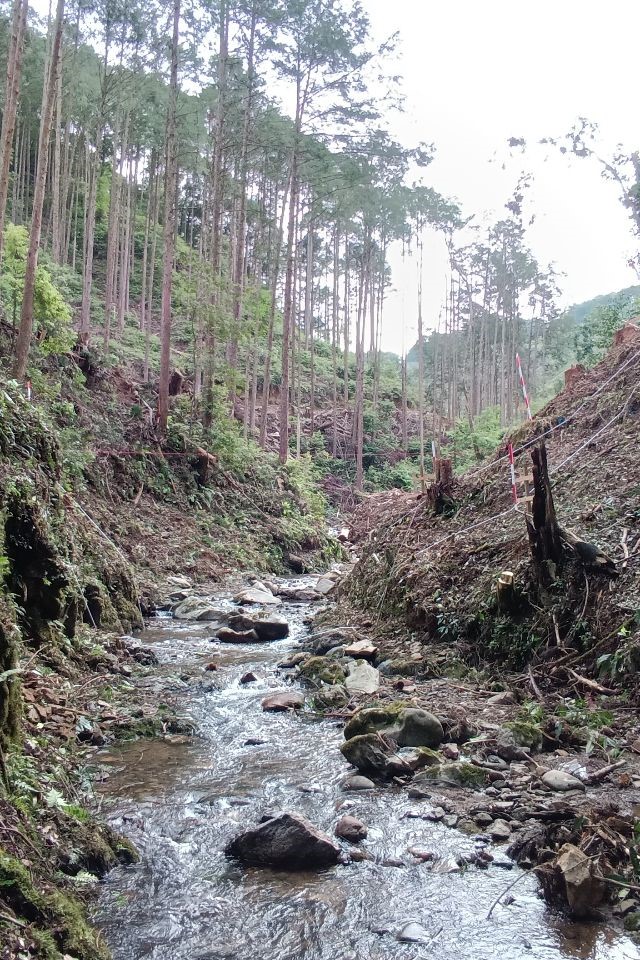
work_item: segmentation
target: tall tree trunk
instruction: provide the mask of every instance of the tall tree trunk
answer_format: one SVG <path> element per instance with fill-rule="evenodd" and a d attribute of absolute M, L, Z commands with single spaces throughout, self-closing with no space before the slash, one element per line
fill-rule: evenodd
<path fill-rule="evenodd" d="M 26 371 L 32 336 L 35 286 L 39 246 L 42 226 L 42 218 L 48 159 L 48 149 L 53 117 L 53 110 L 60 57 L 62 37 L 64 8 L 64 0 L 58 0 L 56 14 L 51 52 L 45 86 L 44 107 L 41 118 L 38 155 L 34 193 L 32 220 L 27 258 L 20 322 L 16 344 L 16 351 L 12 374 L 15 379 L 22 380 Z"/>
<path fill-rule="evenodd" d="M 8 55 L 2 127 L 0 138 L 0 264 L 2 259 L 6 210 L 8 192 L 9 174 L 13 150 L 20 82 L 25 30 L 28 7 L 28 0 L 14 0 L 12 15 L 11 37 Z M 12 205 L 12 212 L 15 220 L 15 209 Z"/>
<path fill-rule="evenodd" d="M 177 150 L 176 120 L 178 84 L 178 59 L 180 0 L 174 0 L 170 87 L 169 101 L 167 111 L 166 152 L 163 239 L 164 237 L 161 321 L 161 348 L 158 405 L 158 428 L 161 436 L 166 435 L 169 403 L 169 389 L 171 342 L 171 306 L 172 282 L 175 258 L 176 236 Z"/>
<path fill-rule="evenodd" d="M 282 346 L 281 360 L 282 364 L 279 415 L 279 457 L 282 464 L 286 463 L 288 457 L 289 437 L 290 344 L 293 328 L 294 302 L 295 293 L 296 240 L 296 215 L 298 204 L 298 142 L 295 143 L 291 167 L 291 186 L 287 235 L 287 263 L 285 281 Z"/>

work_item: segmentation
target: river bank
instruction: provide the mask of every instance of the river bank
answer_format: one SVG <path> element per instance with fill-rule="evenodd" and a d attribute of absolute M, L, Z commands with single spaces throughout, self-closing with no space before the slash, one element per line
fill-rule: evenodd
<path fill-rule="evenodd" d="M 96 788 L 101 811 L 115 829 L 128 835 L 141 854 L 140 863 L 113 869 L 102 884 L 96 919 L 115 958 L 247 957 L 324 958 L 421 956 L 490 958 L 500 953 L 506 956 L 618 958 L 639 956 L 617 920 L 604 925 L 572 920 L 548 911 L 539 896 L 537 880 L 517 867 L 505 850 L 523 826 L 514 815 L 522 796 L 509 783 L 504 792 L 486 783 L 480 788 L 410 784 L 414 777 L 376 778 L 370 789 L 356 793 L 344 789 L 352 769 L 340 753 L 345 716 L 357 708 L 404 696 L 407 704 L 419 702 L 426 688 L 397 676 L 383 682 L 374 695 L 350 693 L 341 707 L 326 707 L 327 686 L 294 675 L 314 629 L 309 623 L 324 604 L 284 600 L 277 610 L 290 624 L 290 637 L 271 643 L 221 644 L 214 639 L 220 624 L 162 618 L 151 621 L 142 639 L 158 660 L 134 680 L 137 698 L 175 703 L 196 727 L 196 737 L 176 736 L 96 750 L 94 761 L 103 779 Z M 283 810 L 300 813 L 329 835 L 342 815 L 355 816 L 367 826 L 368 837 L 356 846 L 342 842 L 343 864 L 321 872 L 285 872 L 243 867 L 223 854 L 227 841 L 265 816 Z M 453 680 L 429 684 L 433 694 L 459 692 L 458 709 L 471 717 L 482 693 Z M 303 694 L 304 709 L 282 713 L 264 712 L 261 701 L 278 690 Z M 232 591 L 217 591 L 209 602 L 223 612 L 235 609 Z M 309 590 L 310 582 L 276 581 L 276 591 Z M 501 821 L 511 824 L 508 837 L 490 836 L 489 825 Z M 410 923 L 420 933 L 415 944 L 403 944 L 402 935 Z M 501 721 L 512 713 L 507 704 L 491 706 L 493 718 Z M 483 831 L 473 818 L 486 810 Z M 324 660 L 339 663 L 340 650 Z M 518 763 L 511 763 L 510 776 L 518 776 Z M 241 683 L 249 673 L 258 679 Z"/>

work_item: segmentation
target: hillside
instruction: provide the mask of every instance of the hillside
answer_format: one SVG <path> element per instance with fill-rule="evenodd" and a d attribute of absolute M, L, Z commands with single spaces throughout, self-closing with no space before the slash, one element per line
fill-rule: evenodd
<path fill-rule="evenodd" d="M 562 573 L 541 604 L 532 580 L 530 555 L 523 513 L 512 508 L 507 449 L 503 443 L 489 462 L 454 479 L 450 504 L 444 513 L 436 515 L 427 500 L 415 495 L 371 496 L 355 513 L 352 527 L 362 559 L 345 592 L 349 601 L 403 621 L 423 646 L 427 658 L 432 644 L 454 643 L 456 652 L 471 664 L 509 664 L 516 669 L 549 661 L 550 652 L 597 672 L 596 659 L 602 673 L 633 683 L 639 633 L 638 519 L 640 507 L 638 431 L 640 346 L 638 338 L 611 350 L 602 362 L 561 393 L 531 421 L 506 436 L 514 445 L 517 472 L 530 471 L 529 449 L 541 435 L 545 438 L 559 524 L 599 547 L 617 563 L 617 576 L 610 580 L 586 568 L 568 548 Z M 495 583 L 503 570 L 511 570 L 522 605 L 515 617 L 502 615 L 496 608 Z M 540 683 L 553 687 L 554 680 L 545 667 Z M 567 677 L 560 668 L 558 683 Z"/>

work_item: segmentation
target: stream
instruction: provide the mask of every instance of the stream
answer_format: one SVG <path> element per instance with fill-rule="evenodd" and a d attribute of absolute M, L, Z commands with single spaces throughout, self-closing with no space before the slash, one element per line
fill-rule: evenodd
<path fill-rule="evenodd" d="M 97 757 L 111 775 L 96 787 L 103 813 L 116 828 L 130 837 L 140 852 L 139 864 L 114 868 L 102 884 L 95 919 L 116 960 L 380 960 L 430 957 L 447 960 L 578 958 L 582 960 L 637 960 L 640 951 L 627 937 L 611 928 L 553 917 L 536 894 L 536 880 L 525 875 L 486 919 L 492 903 L 520 874 L 500 847 L 492 848 L 496 860 L 487 871 L 457 865 L 456 858 L 477 848 L 478 841 L 446 826 L 410 816 L 426 802 L 409 799 L 405 790 L 388 786 L 359 794 L 342 792 L 340 784 L 350 769 L 337 749 L 342 739 L 341 724 L 304 713 L 295 716 L 262 712 L 261 701 L 269 691 L 287 688 L 286 671 L 276 670 L 305 633 L 309 605 L 284 603 L 278 610 L 290 622 L 290 637 L 274 643 L 239 645 L 211 643 L 211 624 L 179 621 L 166 617 L 150 620 L 141 639 L 157 654 L 159 665 L 137 684 L 178 695 L 180 711 L 195 720 L 198 736 L 132 742 L 103 750 Z M 360 845 L 373 859 L 311 873 L 247 869 L 227 859 L 222 851 L 229 839 L 270 811 L 296 811 L 330 834 L 339 815 L 350 813 L 369 825 L 368 838 Z M 430 935 L 425 944 L 400 943 L 396 935 L 409 920 L 420 923 Z M 407 850 L 413 846 L 436 853 L 434 864 L 417 862 Z M 256 674 L 258 682 L 242 686 L 240 679 L 248 670 Z M 218 665 L 215 673 L 202 671 L 211 659 Z M 216 605 L 230 604 L 228 595 L 215 598 Z"/>

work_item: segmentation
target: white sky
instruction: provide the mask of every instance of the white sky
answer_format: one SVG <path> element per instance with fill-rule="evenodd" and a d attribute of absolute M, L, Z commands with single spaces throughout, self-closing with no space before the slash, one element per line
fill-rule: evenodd
<path fill-rule="evenodd" d="M 603 144 L 611 151 L 619 141 L 629 148 L 640 148 L 640 112 L 637 108 L 638 39 L 640 35 L 640 3 L 635 0 L 500 0 L 363 0 L 378 39 L 399 30 L 401 53 L 398 71 L 404 78 L 405 112 L 388 118 L 393 133 L 408 146 L 420 140 L 436 143 L 436 158 L 425 172 L 425 182 L 461 203 L 464 215 L 476 214 L 476 219 L 501 217 L 522 168 L 535 174 L 529 202 L 535 209 L 536 221 L 527 237 L 541 264 L 553 262 L 561 274 L 562 304 L 567 305 L 638 282 L 636 275 L 625 263 L 635 249 L 627 217 L 614 186 L 602 180 L 595 163 L 557 156 L 546 161 L 542 147 L 501 167 L 508 154 L 506 140 L 513 135 L 532 141 L 567 132 L 580 115 L 600 124 Z M 402 314 L 406 317 L 408 345 L 415 341 L 415 264 L 408 264 L 403 272 L 399 252 L 391 257 L 395 292 L 390 294 L 383 320 L 383 347 L 399 352 L 402 344 Z M 428 327 L 437 322 L 447 266 L 443 247 L 436 239 L 425 250 L 425 316 Z"/>

